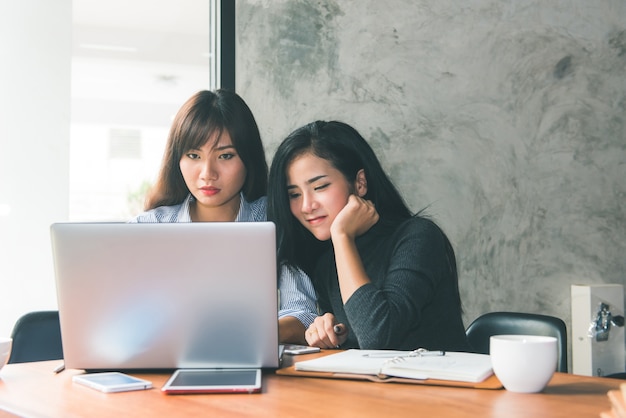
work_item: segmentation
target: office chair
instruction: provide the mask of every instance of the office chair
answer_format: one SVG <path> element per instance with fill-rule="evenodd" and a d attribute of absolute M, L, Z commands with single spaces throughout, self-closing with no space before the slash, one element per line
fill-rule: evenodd
<path fill-rule="evenodd" d="M 63 354 L 58 311 L 35 311 L 26 314 L 19 318 L 13 328 L 11 336 L 13 340 L 11 354 L 8 363 L 21 363 L 39 361 L 63 359 Z"/>
<path fill-rule="evenodd" d="M 483 315 L 474 320 L 465 331 L 470 345 L 475 352 L 479 353 L 488 354 L 489 350 L 490 336 L 494 335 L 511 334 L 531 335 L 552 336 L 557 338 L 558 355 L 557 358 L 557 371 L 566 373 L 568 368 L 567 355 L 567 333 L 566 324 L 560 318 L 544 315 L 527 313 L 509 312 L 491 312 Z"/>

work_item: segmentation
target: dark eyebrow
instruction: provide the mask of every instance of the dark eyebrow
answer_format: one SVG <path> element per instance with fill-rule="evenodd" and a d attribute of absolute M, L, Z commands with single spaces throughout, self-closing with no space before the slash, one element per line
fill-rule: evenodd
<path fill-rule="evenodd" d="M 321 175 L 314 177 L 306 181 L 307 184 L 311 184 L 323 178 L 327 177 L 327 175 Z M 292 185 L 287 185 L 287 189 L 293 189 L 297 187 L 298 186 Z"/>
<path fill-rule="evenodd" d="M 231 144 L 227 144 L 229 145 L 219 146 L 217 146 L 212 149 L 214 149 L 220 151 L 228 149 L 235 149 L 235 146 Z"/>
<path fill-rule="evenodd" d="M 213 151 L 223 151 L 228 149 L 232 149 L 236 151 L 236 149 L 234 145 L 230 144 L 222 146 L 215 146 L 210 150 Z M 190 148 L 184 152 L 184 154 L 192 152 L 200 151 L 200 148 Z"/>

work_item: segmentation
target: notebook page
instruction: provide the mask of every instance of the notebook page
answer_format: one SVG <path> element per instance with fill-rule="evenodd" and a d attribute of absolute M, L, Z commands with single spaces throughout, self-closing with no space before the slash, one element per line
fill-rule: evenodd
<path fill-rule="evenodd" d="M 447 352 L 442 356 L 408 357 L 399 357 L 384 364 L 381 369 L 382 374 L 391 376 L 409 378 L 425 378 L 456 381 L 471 382 L 477 383 L 483 381 L 493 373 L 489 355 L 481 354 L 458 352 Z"/>
<path fill-rule="evenodd" d="M 411 351 L 377 350 L 365 350 L 351 349 L 315 359 L 296 362 L 294 366 L 296 371 L 347 373 L 370 375 L 381 375 L 417 379 L 432 379 L 471 382 L 481 382 L 492 374 L 490 355 L 458 352 L 447 352 L 443 355 L 432 356 L 428 355 L 422 357 L 410 355 Z"/>
<path fill-rule="evenodd" d="M 377 375 L 381 370 L 382 365 L 388 360 L 397 356 L 408 355 L 410 351 L 380 350 L 365 350 L 351 349 L 311 360 L 299 361 L 294 364 L 295 370 L 302 371 L 332 372 L 337 373 L 348 373 L 372 375 Z M 379 355 L 385 355 L 385 357 L 369 357 L 374 354 Z"/>

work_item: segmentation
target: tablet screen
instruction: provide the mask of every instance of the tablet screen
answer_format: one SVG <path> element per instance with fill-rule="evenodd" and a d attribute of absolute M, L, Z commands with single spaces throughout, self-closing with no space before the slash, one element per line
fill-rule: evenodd
<path fill-rule="evenodd" d="M 162 389 L 165 393 L 218 392 L 256 392 L 260 390 L 261 386 L 261 369 L 182 369 L 176 371 Z"/>

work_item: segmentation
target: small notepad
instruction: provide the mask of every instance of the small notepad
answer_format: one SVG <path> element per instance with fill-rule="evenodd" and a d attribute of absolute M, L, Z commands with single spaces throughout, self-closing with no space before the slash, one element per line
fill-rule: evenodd
<path fill-rule="evenodd" d="M 460 352 L 446 352 L 441 355 L 415 355 L 415 352 L 407 351 L 377 350 L 364 350 L 353 349 L 311 360 L 295 362 L 295 371 L 344 373 L 368 375 L 374 375 L 382 378 L 387 377 L 399 377 L 411 379 L 433 379 L 475 383 L 481 382 L 493 374 L 490 355 Z"/>

